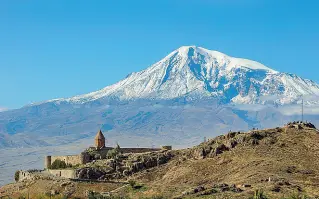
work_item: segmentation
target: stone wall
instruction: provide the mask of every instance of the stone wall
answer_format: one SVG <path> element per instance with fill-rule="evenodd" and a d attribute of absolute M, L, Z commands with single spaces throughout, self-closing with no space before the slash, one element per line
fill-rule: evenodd
<path fill-rule="evenodd" d="M 34 180 L 39 178 L 39 176 L 42 176 L 44 171 L 45 170 L 19 170 L 19 177 L 18 181 L 29 180 Z"/>
<path fill-rule="evenodd" d="M 24 171 L 20 170 L 19 173 L 19 181 L 27 180 L 31 180 L 33 178 L 34 174 L 30 172 L 26 171 Z"/>
<path fill-rule="evenodd" d="M 122 153 L 140 153 L 151 152 L 163 150 L 159 148 L 122 148 L 120 149 Z M 95 152 L 98 154 L 102 157 L 102 159 L 106 158 L 107 154 L 108 151 L 114 149 L 110 147 L 106 147 L 102 149 L 101 149 Z"/>
<path fill-rule="evenodd" d="M 76 170 L 72 169 L 60 169 L 55 170 L 48 170 L 49 173 L 55 176 L 66 178 L 72 178 L 72 179 L 76 178 Z"/>
<path fill-rule="evenodd" d="M 58 159 L 65 162 L 67 164 L 75 165 L 79 164 L 83 164 L 81 155 L 69 155 L 67 156 L 51 156 L 51 164 L 56 160 Z"/>
<path fill-rule="evenodd" d="M 141 153 L 150 152 L 159 151 L 162 149 L 158 148 L 121 148 L 121 152 L 124 153 Z"/>

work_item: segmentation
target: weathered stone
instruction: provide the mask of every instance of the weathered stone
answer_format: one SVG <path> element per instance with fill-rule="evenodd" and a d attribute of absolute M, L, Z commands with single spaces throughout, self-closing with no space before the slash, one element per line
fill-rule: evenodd
<path fill-rule="evenodd" d="M 271 190 L 271 191 L 276 192 L 280 192 L 281 191 L 281 187 L 277 185 L 275 185 Z"/>
<path fill-rule="evenodd" d="M 208 189 L 206 190 L 201 193 L 199 194 L 203 196 L 211 195 L 219 192 L 214 188 L 210 188 L 212 189 Z"/>
<path fill-rule="evenodd" d="M 51 195 L 54 196 L 59 194 L 57 190 L 51 190 Z"/>
<path fill-rule="evenodd" d="M 194 193 L 196 193 L 204 191 L 206 189 L 202 186 L 200 186 L 194 189 Z"/>
<path fill-rule="evenodd" d="M 218 155 L 224 152 L 224 151 L 228 151 L 230 149 L 227 147 L 223 144 L 222 144 L 217 147 L 216 148 L 214 153 L 216 154 L 214 155 Z"/>
<path fill-rule="evenodd" d="M 228 142 L 227 140 L 226 147 L 229 148 L 233 148 L 238 144 L 236 140 L 229 140 Z"/>
<path fill-rule="evenodd" d="M 97 169 L 95 168 L 84 168 L 79 170 L 78 169 L 78 173 L 77 177 L 80 179 L 98 179 L 102 176 L 105 175 L 105 172 Z"/>
<path fill-rule="evenodd" d="M 312 170 L 300 170 L 297 172 L 305 175 L 309 175 L 314 174 L 314 171 Z"/>
<path fill-rule="evenodd" d="M 184 195 L 190 195 L 204 191 L 206 189 L 202 186 L 197 186 L 199 187 L 189 189 L 181 193 Z"/>
<path fill-rule="evenodd" d="M 297 170 L 296 166 L 288 166 L 286 170 L 287 173 L 295 173 Z"/>

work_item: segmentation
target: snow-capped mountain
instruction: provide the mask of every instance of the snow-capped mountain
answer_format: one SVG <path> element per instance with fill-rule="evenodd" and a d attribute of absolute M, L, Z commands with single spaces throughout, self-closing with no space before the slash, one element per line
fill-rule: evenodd
<path fill-rule="evenodd" d="M 316 83 L 310 80 L 303 79 L 295 75 L 285 73 L 281 73 L 267 67 L 257 62 L 245 59 L 231 57 L 225 54 L 215 51 L 208 50 L 200 47 L 190 46 L 183 46 L 171 53 L 163 59 L 142 71 L 130 74 L 124 80 L 95 92 L 66 99 L 59 99 L 51 100 L 51 102 L 58 102 L 65 101 L 75 103 L 83 103 L 107 97 L 112 97 L 122 100 L 143 99 L 171 99 L 186 96 L 192 99 L 196 99 L 210 97 L 215 97 L 221 99 L 226 103 L 249 104 L 276 104 L 283 105 L 287 104 L 298 103 L 302 96 L 313 96 L 306 102 L 309 104 L 318 104 L 319 87 Z"/>
<path fill-rule="evenodd" d="M 204 136 L 217 135 L 233 129 L 238 130 L 248 130 L 252 128 L 266 128 L 281 125 L 288 121 L 301 119 L 300 97 L 304 99 L 305 104 L 304 108 L 305 118 L 319 125 L 319 86 L 312 81 L 303 79 L 295 75 L 279 72 L 269 68 L 257 62 L 245 59 L 234 58 L 219 52 L 193 46 L 184 46 L 172 52 L 160 61 L 142 71 L 131 74 L 117 83 L 95 92 L 70 98 L 49 100 L 49 101 L 29 105 L 19 109 L 0 112 L 0 147 L 6 147 L 65 144 L 94 135 L 99 128 L 107 132 L 108 138 L 116 137 L 120 135 L 137 136 L 158 142 L 162 140 L 164 144 L 175 141 L 189 145 L 191 140 L 199 141 Z"/>
<path fill-rule="evenodd" d="M 87 94 L 64 99 L 56 99 L 34 104 L 28 105 L 19 109 L 11 109 L 0 113 L 0 153 L 6 154 L 3 160 L 2 169 L 12 168 L 12 172 L 17 169 L 14 165 L 28 169 L 31 161 L 33 165 L 43 165 L 43 157 L 49 153 L 57 155 L 59 150 L 65 151 L 78 150 L 79 152 L 92 144 L 97 131 L 101 129 L 106 137 L 108 146 L 113 146 L 117 143 L 124 147 L 150 147 L 164 145 L 171 145 L 175 148 L 193 146 L 203 141 L 204 137 L 210 138 L 230 131 L 245 131 L 255 128 L 269 128 L 283 125 L 288 122 L 301 119 L 300 97 L 303 96 L 305 102 L 304 111 L 304 119 L 310 121 L 319 127 L 319 88 L 317 84 L 294 75 L 277 72 L 257 62 L 244 59 L 234 58 L 218 52 L 192 46 L 185 46 L 174 51 L 160 61 L 142 71 L 131 74 L 121 81 L 98 91 Z M 22 157 L 26 157 L 28 161 L 16 163 Z"/>

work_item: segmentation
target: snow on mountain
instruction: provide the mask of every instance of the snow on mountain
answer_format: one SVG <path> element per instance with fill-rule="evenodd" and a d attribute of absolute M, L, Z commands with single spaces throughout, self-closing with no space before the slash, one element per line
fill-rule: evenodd
<path fill-rule="evenodd" d="M 299 103 L 301 96 L 312 96 L 312 100 L 306 102 L 309 104 L 318 104 L 319 88 L 318 84 L 310 80 L 303 79 L 295 75 L 278 72 L 265 66 L 260 63 L 246 59 L 234 58 L 219 52 L 193 46 L 184 46 L 172 52 L 163 59 L 142 71 L 130 74 L 124 80 L 95 92 L 66 99 L 56 99 L 50 101 L 57 102 L 66 101 L 72 103 L 84 103 L 106 97 L 110 97 L 117 98 L 121 100 L 128 100 L 145 98 L 148 99 L 172 99 L 185 96 L 195 99 L 209 97 L 217 97 L 223 99 L 226 103 L 249 104 L 277 104 L 281 105 Z"/>

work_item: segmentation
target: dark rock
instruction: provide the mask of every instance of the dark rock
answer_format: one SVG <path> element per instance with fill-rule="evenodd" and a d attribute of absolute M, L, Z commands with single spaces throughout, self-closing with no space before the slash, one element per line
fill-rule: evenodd
<path fill-rule="evenodd" d="M 230 139 L 233 138 L 238 134 L 240 133 L 237 132 L 229 132 L 229 133 L 225 135 L 226 139 Z"/>
<path fill-rule="evenodd" d="M 235 140 L 230 140 L 226 143 L 226 147 L 228 148 L 232 148 L 237 147 L 235 146 L 239 143 Z"/>
<path fill-rule="evenodd" d="M 243 191 L 243 190 L 237 187 L 236 188 L 236 184 L 235 186 L 234 184 L 230 186 L 230 191 L 234 192 L 235 193 L 239 193 Z"/>
<path fill-rule="evenodd" d="M 101 177 L 106 174 L 105 172 L 95 168 L 82 168 L 77 171 L 77 177 L 80 179 L 92 179 L 96 180 L 100 178 Z"/>
<path fill-rule="evenodd" d="M 305 175 L 309 175 L 314 174 L 314 171 L 312 170 L 300 170 L 297 172 Z"/>
<path fill-rule="evenodd" d="M 281 187 L 277 185 L 275 186 L 271 189 L 271 191 L 276 192 L 280 192 L 281 191 Z"/>
<path fill-rule="evenodd" d="M 266 134 L 263 132 L 252 132 L 250 136 L 252 138 L 257 139 L 255 140 L 260 140 L 264 138 L 265 136 L 266 138 Z"/>
<path fill-rule="evenodd" d="M 254 146 L 254 145 L 258 145 L 259 144 L 259 140 L 254 138 L 252 139 L 251 140 L 250 144 Z"/>
<path fill-rule="evenodd" d="M 194 193 L 196 193 L 204 191 L 206 189 L 202 186 L 200 186 L 194 189 Z"/>
<path fill-rule="evenodd" d="M 206 190 L 205 187 L 201 186 L 197 186 L 199 187 L 189 189 L 189 190 L 183 192 L 182 194 L 185 195 L 190 195 L 195 194 L 200 192 L 204 192 L 202 191 Z"/>
<path fill-rule="evenodd" d="M 227 147 L 223 144 L 222 144 L 217 147 L 216 148 L 214 152 L 215 155 L 218 155 L 224 152 L 224 151 L 228 151 L 230 149 Z"/>
<path fill-rule="evenodd" d="M 59 194 L 57 190 L 51 190 L 51 194 L 50 192 L 51 196 L 59 195 L 57 194 Z"/>
<path fill-rule="evenodd" d="M 217 189 L 221 192 L 231 191 L 230 190 L 230 186 L 228 184 L 222 183 L 223 184 L 218 184 L 213 186 L 213 188 Z"/>
<path fill-rule="evenodd" d="M 296 166 L 288 166 L 286 170 L 287 173 L 295 173 L 297 170 Z"/>
<path fill-rule="evenodd" d="M 211 195 L 214 194 L 219 192 L 214 188 L 210 189 L 209 189 L 202 192 L 201 191 L 200 195 L 203 196 Z"/>
<path fill-rule="evenodd" d="M 205 157 L 205 152 L 203 148 L 198 148 L 200 149 L 195 150 L 194 155 L 195 159 L 204 159 Z"/>

